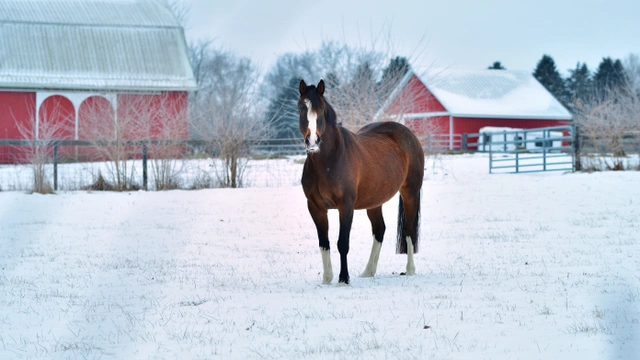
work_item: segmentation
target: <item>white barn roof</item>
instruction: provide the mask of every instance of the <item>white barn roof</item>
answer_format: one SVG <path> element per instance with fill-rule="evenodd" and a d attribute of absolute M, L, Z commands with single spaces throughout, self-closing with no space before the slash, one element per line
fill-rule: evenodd
<path fill-rule="evenodd" d="M 0 0 L 0 88 L 74 89 L 123 90 L 155 91 L 162 90 L 195 90 L 196 84 L 188 58 L 187 47 L 183 31 L 169 10 L 153 0 Z"/>
<path fill-rule="evenodd" d="M 572 116 L 566 108 L 528 72 L 522 71 L 494 70 L 468 70 L 446 69 L 429 71 L 417 76 L 428 89 L 450 114 L 457 117 L 541 119 L 571 120 Z"/>

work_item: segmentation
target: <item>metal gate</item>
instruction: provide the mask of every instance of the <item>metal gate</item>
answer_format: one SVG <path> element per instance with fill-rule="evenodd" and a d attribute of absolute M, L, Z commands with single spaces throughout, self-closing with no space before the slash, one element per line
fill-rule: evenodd
<path fill-rule="evenodd" d="M 531 129 L 495 132 L 481 134 L 483 143 L 489 149 L 490 157 L 490 173 L 519 173 L 549 171 L 575 171 L 575 150 L 573 145 L 575 140 L 575 128 L 571 125 Z"/>

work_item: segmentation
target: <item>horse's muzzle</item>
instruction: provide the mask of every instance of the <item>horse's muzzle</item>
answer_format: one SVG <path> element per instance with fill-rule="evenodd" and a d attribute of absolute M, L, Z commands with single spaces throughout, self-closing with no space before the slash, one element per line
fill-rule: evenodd
<path fill-rule="evenodd" d="M 316 142 L 313 144 L 311 144 L 310 135 L 307 135 L 304 140 L 305 142 L 305 149 L 307 153 L 318 153 L 320 150 L 320 145 L 321 141 L 320 137 L 316 135 Z"/>

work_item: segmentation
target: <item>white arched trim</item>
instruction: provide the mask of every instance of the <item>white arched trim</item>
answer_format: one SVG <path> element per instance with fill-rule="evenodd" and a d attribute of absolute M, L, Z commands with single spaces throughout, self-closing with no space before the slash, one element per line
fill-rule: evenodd
<path fill-rule="evenodd" d="M 109 92 L 94 92 L 72 91 L 36 91 L 36 118 L 35 139 L 39 138 L 40 110 L 41 106 L 47 98 L 56 95 L 64 97 L 71 101 L 74 108 L 75 118 L 75 122 L 74 139 L 78 140 L 78 130 L 79 108 L 83 101 L 92 96 L 98 96 L 106 98 L 114 108 L 115 120 L 117 123 L 117 93 Z"/>

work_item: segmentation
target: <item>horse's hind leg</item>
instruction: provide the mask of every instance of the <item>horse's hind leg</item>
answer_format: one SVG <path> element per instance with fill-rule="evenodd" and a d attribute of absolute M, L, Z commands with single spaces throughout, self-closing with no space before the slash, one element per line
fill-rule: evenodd
<path fill-rule="evenodd" d="M 399 234 L 398 242 L 405 242 L 404 246 L 406 249 L 407 259 L 406 272 L 401 275 L 415 275 L 415 271 L 414 254 L 418 251 L 417 247 L 419 238 L 419 230 L 420 198 L 420 188 L 415 189 L 403 188 L 401 191 L 401 198 L 402 216 L 404 217 L 402 224 L 403 229 L 399 229 Z"/>
<path fill-rule="evenodd" d="M 373 243 L 370 257 L 365 269 L 359 277 L 372 277 L 375 275 L 379 258 L 381 248 L 386 227 L 385 226 L 382 214 L 382 206 L 367 210 L 367 214 L 370 220 L 372 227 L 373 239 Z"/>

